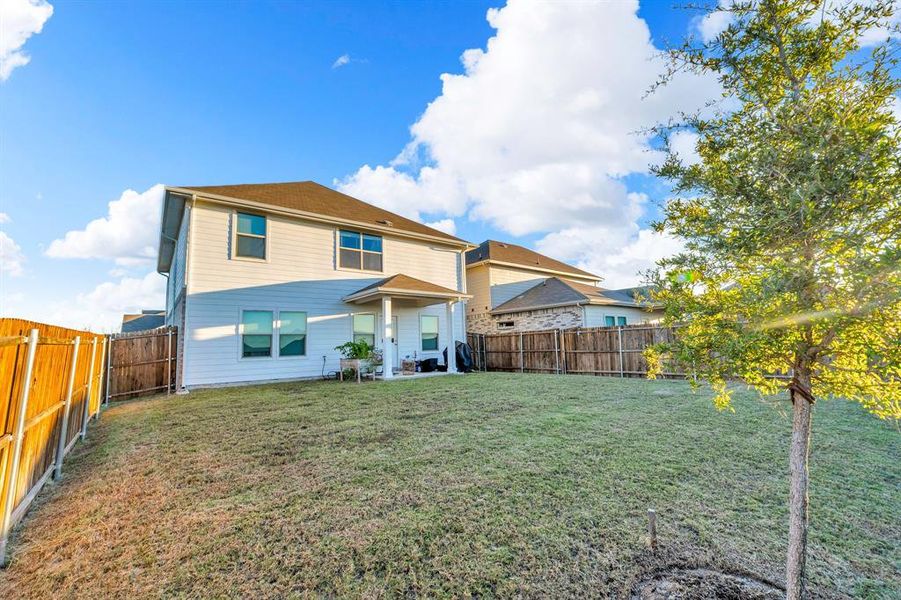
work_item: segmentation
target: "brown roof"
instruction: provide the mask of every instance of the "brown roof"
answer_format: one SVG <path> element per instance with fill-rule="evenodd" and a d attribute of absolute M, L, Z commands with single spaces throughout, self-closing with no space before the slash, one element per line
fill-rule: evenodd
<path fill-rule="evenodd" d="M 362 288 L 348 295 L 346 298 L 352 298 L 368 291 L 376 292 L 381 291 L 388 291 L 427 295 L 433 294 L 439 296 L 467 296 L 456 290 L 448 288 L 402 274 L 396 274 L 377 281 Z"/>
<path fill-rule="evenodd" d="M 390 227 L 398 231 L 430 236 L 460 243 L 467 243 L 456 237 L 362 201 L 312 181 L 298 182 L 209 186 L 179 186 L 173 189 L 190 191 L 199 195 L 208 194 L 249 201 L 330 217 L 372 225 L 379 229 Z"/>
<path fill-rule="evenodd" d="M 602 279 L 595 275 L 544 255 L 519 245 L 491 240 L 487 240 L 474 249 L 466 252 L 466 264 L 470 265 L 484 261 L 492 261 L 510 263 L 530 268 L 575 275 L 596 280 Z"/>
<path fill-rule="evenodd" d="M 609 290 L 555 277 L 551 277 L 539 283 L 490 311 L 496 314 L 503 314 L 533 310 L 541 307 L 560 306 L 575 304 L 589 304 L 645 308 L 656 308 L 648 299 L 648 288 L 644 287 Z"/>

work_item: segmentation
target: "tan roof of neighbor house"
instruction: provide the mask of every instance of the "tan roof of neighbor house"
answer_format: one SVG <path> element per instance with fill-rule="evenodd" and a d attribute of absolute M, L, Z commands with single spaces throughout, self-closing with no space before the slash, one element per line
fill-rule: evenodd
<path fill-rule="evenodd" d="M 644 308 L 655 308 L 654 304 L 649 300 L 641 300 L 648 297 L 648 287 L 627 288 L 611 290 L 562 279 L 552 276 L 493 309 L 491 314 L 506 314 L 557 306 L 590 304 Z"/>
<path fill-rule="evenodd" d="M 465 298 L 470 296 L 461 292 L 402 274 L 396 274 L 374 282 L 346 296 L 344 300 L 351 300 L 379 293 L 396 293 L 401 294 L 434 297 L 442 297 Z"/>
<path fill-rule="evenodd" d="M 466 244 L 464 240 L 357 199 L 312 181 L 297 182 L 208 186 L 180 186 L 168 188 L 176 192 L 181 191 L 250 201 L 293 210 L 371 225 L 379 229 L 390 227 L 398 231 L 414 233 Z"/>
<path fill-rule="evenodd" d="M 519 245 L 491 240 L 487 240 L 474 249 L 466 252 L 466 262 L 467 266 L 486 261 L 514 264 L 530 268 L 572 275 L 600 281 L 601 277 L 577 268 Z"/>

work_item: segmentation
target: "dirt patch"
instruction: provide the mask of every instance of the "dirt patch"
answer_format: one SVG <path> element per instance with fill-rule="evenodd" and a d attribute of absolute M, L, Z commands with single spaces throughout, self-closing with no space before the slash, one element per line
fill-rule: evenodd
<path fill-rule="evenodd" d="M 730 600 L 778 600 L 784 597 L 784 591 L 771 584 L 745 575 L 731 574 L 705 569 L 679 569 L 659 572 L 652 577 L 639 582 L 633 589 L 632 600 L 682 600 L 707 599 Z"/>

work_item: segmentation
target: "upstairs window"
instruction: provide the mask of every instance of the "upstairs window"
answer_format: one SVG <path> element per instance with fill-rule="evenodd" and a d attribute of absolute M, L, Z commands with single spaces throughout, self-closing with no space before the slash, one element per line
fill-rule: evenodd
<path fill-rule="evenodd" d="M 353 314 L 353 342 L 366 341 L 370 346 L 375 347 L 375 315 L 370 313 L 363 314 Z"/>
<path fill-rule="evenodd" d="M 271 357 L 272 351 L 273 311 L 242 311 L 242 357 L 246 358 L 263 357 Z"/>
<path fill-rule="evenodd" d="M 421 349 L 423 352 L 432 351 L 437 351 L 439 347 L 439 320 L 437 316 L 431 315 L 421 315 L 420 320 L 421 342 Z"/>
<path fill-rule="evenodd" d="M 345 230 L 341 230 L 339 244 L 339 264 L 340 268 L 382 272 L 383 269 L 382 237 L 374 235 Z"/>
<path fill-rule="evenodd" d="M 267 222 L 264 216 L 246 213 L 238 212 L 237 216 L 235 256 L 262 259 L 266 259 L 266 242 Z"/>
<path fill-rule="evenodd" d="M 306 356 L 306 339 L 307 317 L 306 312 L 288 311 L 279 311 L 279 356 Z"/>

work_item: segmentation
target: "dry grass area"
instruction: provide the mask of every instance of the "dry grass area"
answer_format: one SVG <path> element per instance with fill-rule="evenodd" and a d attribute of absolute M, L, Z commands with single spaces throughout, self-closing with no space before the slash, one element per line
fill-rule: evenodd
<path fill-rule="evenodd" d="M 64 480 L 44 492 L 12 539 L 12 565 L 0 574 L 0 598 L 92 597 L 477 596 L 629 597 L 634 585 L 667 569 L 712 569 L 780 584 L 786 536 L 788 416 L 747 391 L 737 394 L 736 413 L 716 413 L 707 394 L 692 394 L 684 382 L 508 374 L 477 374 L 402 382 L 357 384 L 303 383 L 198 391 L 187 396 L 134 401 L 110 408 L 66 466 Z M 810 578 L 815 594 L 822 597 L 890 597 L 901 588 L 901 435 L 847 402 L 829 401 L 816 405 L 812 462 Z M 646 549 L 646 508 L 656 507 L 661 547 L 656 554 Z"/>

